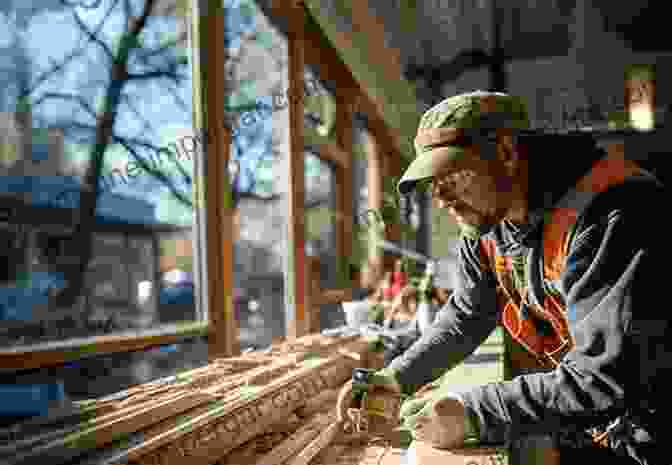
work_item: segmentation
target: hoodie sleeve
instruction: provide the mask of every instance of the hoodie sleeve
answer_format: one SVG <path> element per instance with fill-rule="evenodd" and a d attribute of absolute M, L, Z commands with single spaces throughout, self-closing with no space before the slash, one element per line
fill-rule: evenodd
<path fill-rule="evenodd" d="M 432 326 L 405 352 L 390 363 L 389 367 L 396 371 L 397 379 L 405 392 L 410 395 L 425 384 L 431 382 L 462 361 L 469 355 L 486 339 L 496 326 L 499 316 L 499 311 L 496 304 L 496 280 L 493 274 L 482 267 L 479 242 L 464 238 L 459 249 L 459 261 L 460 265 L 458 285 L 448 301 L 439 312 Z"/>
<path fill-rule="evenodd" d="M 520 376 L 511 381 L 484 385 L 462 395 L 465 405 L 479 421 L 482 442 L 503 442 L 529 433 L 542 434 L 563 429 L 587 429 L 624 413 L 626 398 L 640 400 L 650 395 L 641 390 L 643 386 L 655 386 L 657 381 L 670 374 L 672 355 L 670 350 L 669 309 L 661 303 L 660 292 L 664 287 L 662 270 L 669 261 L 669 254 L 660 237 L 642 226 L 651 222 L 650 211 L 643 205 L 655 205 L 662 197 L 647 197 L 637 191 L 619 189 L 598 196 L 580 222 L 571 244 L 565 270 L 561 278 L 561 289 L 567 304 L 567 314 L 575 345 L 554 371 Z M 644 202 L 631 202 L 635 198 Z"/>

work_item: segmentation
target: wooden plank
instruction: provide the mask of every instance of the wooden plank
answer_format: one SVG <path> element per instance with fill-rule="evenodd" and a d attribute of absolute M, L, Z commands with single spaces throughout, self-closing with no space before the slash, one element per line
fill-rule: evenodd
<path fill-rule="evenodd" d="M 305 165 L 303 132 L 304 128 L 304 71 L 305 65 L 303 49 L 303 29 L 305 10 L 300 3 L 293 2 L 290 6 L 290 28 L 288 40 L 289 82 L 289 135 L 288 174 L 288 213 L 287 224 L 288 230 L 286 248 L 288 257 L 286 261 L 285 288 L 287 338 L 291 340 L 307 334 L 306 307 L 306 283 L 305 234 L 305 181 L 304 177 Z"/>
<path fill-rule="evenodd" d="M 339 287 L 352 287 L 350 276 L 350 263 L 352 255 L 353 239 L 353 181 L 352 170 L 348 168 L 335 169 L 336 187 L 336 251 L 339 262 Z M 353 150 L 353 103 L 356 93 L 356 89 L 350 89 L 341 86 L 337 88 L 336 102 L 336 132 L 337 144 L 345 153 L 348 159 L 347 166 L 353 166 L 351 161 Z"/>
<path fill-rule="evenodd" d="M 333 441 L 336 436 L 343 431 L 343 421 L 336 420 L 325 429 L 298 454 L 288 465 L 309 465 L 312 460 Z"/>
<path fill-rule="evenodd" d="M 47 434 L 31 434 L 28 425 L 22 425 L 18 431 L 25 432 L 23 439 L 16 434 L 12 445 L 0 448 L 0 456 L 8 455 L 17 459 L 18 463 L 49 457 L 57 457 L 61 460 L 68 460 L 80 455 L 93 448 L 103 448 L 109 445 L 116 439 L 140 433 L 151 436 L 152 432 L 166 423 L 174 425 L 175 418 L 182 414 L 195 415 L 197 411 L 206 412 L 210 403 L 242 386 L 251 379 L 277 369 L 283 363 L 290 364 L 290 357 L 283 357 L 277 367 L 259 366 L 258 362 L 248 360 L 242 364 L 238 362 L 210 364 L 206 367 L 182 373 L 179 380 L 175 376 L 173 382 L 158 386 L 150 383 L 136 387 L 136 392 L 119 400 L 101 401 L 65 414 L 74 421 L 80 420 L 78 424 L 71 423 L 64 429 L 47 431 L 46 424 L 59 425 L 66 419 L 53 417 L 49 422 L 44 423 Z M 250 369 L 251 362 L 258 366 Z M 295 359 L 292 368 L 296 368 Z M 44 421 L 41 416 L 38 421 Z"/>
<path fill-rule="evenodd" d="M 204 367 L 130 389 L 115 399 L 104 399 L 91 401 L 71 412 L 65 412 L 59 418 L 53 417 L 47 422 L 42 418 L 37 419 L 45 426 L 23 424 L 14 432 L 0 432 L 4 436 L 14 438 L 11 444 L 0 448 L 0 456 L 13 457 L 15 464 L 50 459 L 55 465 L 87 453 L 93 453 L 99 460 L 101 454 L 109 458 L 132 446 L 141 447 L 155 438 L 175 428 L 176 424 L 199 418 L 215 411 L 219 412 L 247 400 L 253 402 L 248 406 L 254 411 L 254 403 L 267 387 L 315 368 L 320 369 L 312 374 L 323 376 L 321 387 L 332 390 L 349 376 L 348 370 L 365 360 L 366 344 L 359 338 L 331 338 L 317 335 L 280 347 L 273 356 L 262 354 L 245 354 L 250 358 L 221 359 Z M 290 400 L 299 402 L 297 407 L 324 391 L 303 389 L 300 396 L 292 395 Z M 258 419 L 259 427 L 263 428 L 277 421 L 264 415 Z M 113 444 L 114 440 L 127 437 L 128 444 Z M 58 430 L 45 428 L 49 424 L 58 426 Z M 66 425 L 65 416 L 73 418 Z"/>
<path fill-rule="evenodd" d="M 206 237 L 208 316 L 212 327 L 209 340 L 209 358 L 234 355 L 240 352 L 238 341 L 238 327 L 233 306 L 233 213 L 228 165 L 230 153 L 231 132 L 227 125 L 224 105 L 226 76 L 225 65 L 224 9 L 220 0 L 200 0 L 199 13 L 194 15 L 198 41 L 196 48 L 200 54 L 200 66 L 196 74 L 201 87 L 203 99 L 201 108 L 205 110 L 208 139 L 205 161 L 204 197 L 206 217 Z"/>
<path fill-rule="evenodd" d="M 26 350 L 18 348 L 0 352 L 0 373 L 54 366 L 86 358 L 108 354 L 130 352 L 143 350 L 162 345 L 172 344 L 196 337 L 207 335 L 209 324 L 205 322 L 195 322 L 190 324 L 181 325 L 167 324 L 152 330 L 147 330 L 139 337 L 136 332 L 129 334 L 120 333 L 116 335 L 92 337 L 33 346 Z"/>
<path fill-rule="evenodd" d="M 205 413 L 184 421 L 176 426 L 133 447 L 110 459 L 108 463 L 113 465 L 131 462 L 144 464 L 185 463 L 192 465 L 208 465 L 223 457 L 235 448 L 264 431 L 267 427 L 284 418 L 310 398 L 324 389 L 336 388 L 349 378 L 354 367 L 361 365 L 369 343 L 360 339 L 322 359 L 310 361 L 308 365 L 260 389 L 253 397 L 245 396 L 211 409 Z"/>
<path fill-rule="evenodd" d="M 330 416 L 325 414 L 318 414 L 313 419 L 303 426 L 290 437 L 277 447 L 257 460 L 255 465 L 280 465 L 304 449 L 309 442 L 319 435 L 321 430 L 329 424 Z"/>

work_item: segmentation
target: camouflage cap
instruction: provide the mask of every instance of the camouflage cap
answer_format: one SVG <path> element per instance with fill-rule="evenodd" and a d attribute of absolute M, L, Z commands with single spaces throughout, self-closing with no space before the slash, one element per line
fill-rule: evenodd
<path fill-rule="evenodd" d="M 489 139 L 498 129 L 524 130 L 529 128 L 527 109 L 522 99 L 502 93 L 481 91 L 480 90 L 447 98 L 425 112 L 420 121 L 415 143 L 416 158 L 407 169 L 397 187 L 399 195 L 405 195 L 412 191 L 419 181 L 431 179 L 446 163 L 464 152 L 465 140 L 472 142 Z M 451 149 L 433 152 L 438 147 Z"/>

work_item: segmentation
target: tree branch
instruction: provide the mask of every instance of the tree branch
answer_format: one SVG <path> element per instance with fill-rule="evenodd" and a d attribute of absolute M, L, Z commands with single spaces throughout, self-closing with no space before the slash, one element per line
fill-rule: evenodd
<path fill-rule="evenodd" d="M 162 69 L 150 71 L 149 72 L 136 74 L 137 73 L 128 73 L 127 78 L 129 80 L 147 80 L 152 79 L 167 78 L 174 82 L 178 83 L 187 79 L 189 77 L 178 73 L 176 68 L 180 65 L 175 64 L 171 64 L 168 69 Z"/>
<path fill-rule="evenodd" d="M 126 94 L 122 95 L 122 100 L 136 117 L 138 121 L 140 121 L 143 126 L 143 131 L 155 134 L 157 133 L 154 130 L 152 125 L 141 115 L 140 111 L 136 108 L 134 102 L 133 104 L 133 99 Z"/>
<path fill-rule="evenodd" d="M 91 31 L 81 19 L 75 10 L 73 8 L 72 14 L 75 21 L 80 29 L 88 36 L 90 41 L 95 43 L 99 45 L 104 51 L 108 58 L 112 61 L 114 60 L 114 56 L 112 51 L 106 43 L 98 37 L 98 34 Z"/>
<path fill-rule="evenodd" d="M 147 20 L 151 13 L 155 4 L 155 0 L 147 0 L 144 5 L 143 11 L 141 15 L 138 20 L 133 22 L 132 26 L 129 32 L 132 36 L 137 37 L 146 25 Z"/>
<path fill-rule="evenodd" d="M 138 53 L 138 59 L 142 60 L 144 64 L 147 64 L 149 58 L 159 55 L 164 52 L 166 52 L 179 45 L 187 40 L 187 33 L 183 31 L 176 39 L 166 42 L 160 46 L 154 49 L 149 50 L 144 53 Z"/>
<path fill-rule="evenodd" d="M 189 112 L 188 106 L 184 100 L 177 94 L 177 89 L 166 85 L 165 89 L 169 91 L 175 102 L 185 113 Z"/>
<path fill-rule="evenodd" d="M 88 4 L 86 4 L 81 0 L 80 1 L 60 0 L 63 5 L 66 6 L 75 8 L 76 7 L 80 7 L 84 9 L 96 9 L 101 5 L 102 0 L 90 0 Z"/>
<path fill-rule="evenodd" d="M 86 101 L 83 97 L 75 95 L 58 93 L 59 92 L 46 92 L 38 99 L 33 103 L 34 106 L 38 106 L 42 104 L 45 100 L 50 98 L 54 99 L 58 99 L 68 101 L 73 101 L 78 104 L 91 116 L 95 119 L 97 119 L 97 115 L 93 108 Z"/>
<path fill-rule="evenodd" d="M 153 176 L 168 188 L 176 199 L 181 203 L 189 208 L 193 208 L 193 201 L 190 199 L 176 188 L 166 175 L 160 171 L 156 170 L 149 166 L 146 162 L 124 138 L 115 136 L 112 138 L 120 144 L 131 154 L 134 159 L 140 166 L 140 167 Z"/>
<path fill-rule="evenodd" d="M 23 93 L 18 96 L 21 98 L 25 98 L 37 89 L 37 88 L 51 77 L 60 71 L 75 58 L 83 54 L 86 50 L 87 45 L 91 42 L 91 38 L 89 36 L 89 40 L 78 49 L 76 49 L 71 53 L 65 57 L 61 63 L 53 66 L 53 68 L 43 73 L 37 78 L 32 86 Z M 105 14 L 100 23 L 96 27 L 93 32 L 94 36 L 100 33 L 104 24 L 108 19 L 111 13 L 116 6 L 119 0 L 114 0 L 112 4 Z M 61 0 L 66 6 L 65 0 Z"/>

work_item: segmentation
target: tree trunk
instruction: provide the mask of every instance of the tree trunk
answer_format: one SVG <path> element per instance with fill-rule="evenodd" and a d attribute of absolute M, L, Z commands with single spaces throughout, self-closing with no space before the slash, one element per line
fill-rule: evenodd
<path fill-rule="evenodd" d="M 128 72 L 127 68 L 130 51 L 136 46 L 139 33 L 144 28 L 147 18 L 152 10 L 155 0 L 146 0 L 142 16 L 133 25 L 130 32 L 125 33 L 119 45 L 119 52 L 112 62 L 110 83 L 106 94 L 104 111 L 97 124 L 95 144 L 91 153 L 91 162 L 87 170 L 80 195 L 79 215 L 69 245 L 68 255 L 73 258 L 73 262 L 67 264 L 63 270 L 67 284 L 61 293 L 55 298 L 55 307 L 70 307 L 74 305 L 84 289 L 86 273 L 92 257 L 93 235 L 96 223 L 96 211 L 99 192 L 99 180 L 102 173 L 105 152 L 111 141 L 118 109 L 121 102 L 122 91 L 124 86 L 128 81 Z"/>

